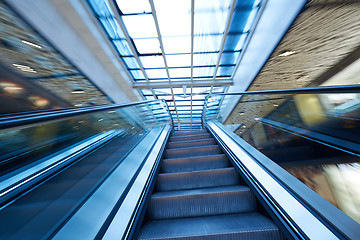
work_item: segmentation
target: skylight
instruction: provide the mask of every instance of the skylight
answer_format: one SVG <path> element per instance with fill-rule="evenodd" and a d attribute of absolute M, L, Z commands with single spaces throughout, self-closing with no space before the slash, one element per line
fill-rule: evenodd
<path fill-rule="evenodd" d="M 175 100 L 172 104 L 178 129 L 183 125 L 192 128 L 193 124 L 183 123 L 178 118 L 179 114 L 176 99 L 186 90 L 186 94 L 183 97 L 188 99 L 186 107 L 181 107 L 182 111 L 187 110 L 190 118 L 195 107 L 192 97 L 200 94 L 204 98 L 206 94 L 210 93 L 219 88 L 223 93 L 228 87 L 215 88 L 212 84 L 219 80 L 232 80 L 240 54 L 253 27 L 262 0 L 246 0 L 242 1 L 222 0 L 139 0 L 117 0 L 113 2 L 108 0 L 101 1 L 93 0 L 88 0 L 95 14 L 104 28 L 134 80 L 134 83 L 147 82 L 147 88 L 158 82 L 169 83 L 168 87 L 159 89 L 154 85 L 152 90 L 140 91 L 147 100 L 167 96 L 169 105 L 174 98 Z M 182 87 L 172 87 L 172 83 L 181 82 Z M 199 127 L 198 123 L 194 124 Z"/>

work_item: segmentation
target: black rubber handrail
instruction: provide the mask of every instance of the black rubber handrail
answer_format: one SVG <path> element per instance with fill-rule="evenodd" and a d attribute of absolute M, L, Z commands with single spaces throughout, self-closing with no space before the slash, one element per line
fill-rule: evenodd
<path fill-rule="evenodd" d="M 159 100 L 154 100 L 137 102 L 125 104 L 111 104 L 92 106 L 61 109 L 55 109 L 43 111 L 29 112 L 18 113 L 12 114 L 0 115 L 0 129 L 4 129 L 23 126 L 31 124 L 41 123 L 54 120 L 58 120 L 65 119 L 71 117 L 94 113 L 103 111 L 107 110 L 111 110 L 145 104 L 149 104 L 157 102 L 162 102 L 165 104 L 172 126 L 173 124 L 173 120 L 166 101 L 162 99 L 157 99 Z"/>

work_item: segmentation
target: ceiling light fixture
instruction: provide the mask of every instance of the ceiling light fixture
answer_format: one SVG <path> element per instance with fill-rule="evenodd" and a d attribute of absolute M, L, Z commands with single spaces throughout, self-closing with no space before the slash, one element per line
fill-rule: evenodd
<path fill-rule="evenodd" d="M 74 90 L 70 93 L 77 94 L 82 94 L 87 93 L 83 90 Z"/>
<path fill-rule="evenodd" d="M 23 40 L 21 41 L 26 44 L 37 48 L 42 49 L 42 47 L 36 44 Z"/>
<path fill-rule="evenodd" d="M 296 51 L 286 51 L 282 53 L 277 56 L 283 57 L 291 55 L 296 53 Z"/>
<path fill-rule="evenodd" d="M 35 70 L 28 66 L 19 64 L 11 64 L 22 71 L 26 72 L 37 73 Z"/>

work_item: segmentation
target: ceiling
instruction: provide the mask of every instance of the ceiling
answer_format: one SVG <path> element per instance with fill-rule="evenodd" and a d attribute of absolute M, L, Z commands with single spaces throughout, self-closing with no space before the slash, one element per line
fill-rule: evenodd
<path fill-rule="evenodd" d="M 327 81 L 359 58 L 360 36 L 360 1 L 348 0 L 314 0 L 308 2 L 296 19 L 287 33 L 283 38 L 247 91 L 255 91 L 276 89 L 299 88 L 310 86 L 329 85 L 346 85 L 350 82 L 340 80 L 334 81 Z M 230 124 L 233 122 L 244 122 L 250 127 L 254 121 L 254 116 L 264 116 L 271 112 L 280 105 L 283 100 L 275 100 L 267 102 L 257 102 L 249 103 L 250 97 L 241 99 L 227 119 L 225 124 Z M 238 112 L 245 112 L 251 113 L 247 116 L 239 116 Z"/>
<path fill-rule="evenodd" d="M 253 29 L 255 20 L 260 9 L 265 1 L 257 0 L 238 1 L 234 0 L 189 0 L 185 1 L 169 0 L 143 0 L 129 1 L 123 0 L 111 1 L 105 1 L 87 0 L 90 6 L 131 75 L 133 79 L 133 85 L 147 100 L 158 99 L 164 99 L 168 102 L 175 124 L 175 129 L 197 129 L 201 127 L 201 112 L 205 96 L 209 93 L 225 93 L 232 81 L 237 62 L 249 35 Z"/>

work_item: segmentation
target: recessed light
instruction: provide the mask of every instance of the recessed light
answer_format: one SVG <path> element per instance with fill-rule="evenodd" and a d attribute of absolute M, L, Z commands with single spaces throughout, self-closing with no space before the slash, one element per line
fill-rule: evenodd
<path fill-rule="evenodd" d="M 41 49 L 42 47 L 36 44 L 23 40 L 22 41 L 22 42 L 28 45 Z"/>
<path fill-rule="evenodd" d="M 245 128 L 247 127 L 247 126 L 245 124 L 240 127 Z"/>
<path fill-rule="evenodd" d="M 104 120 L 102 119 L 97 120 L 100 122 Z"/>
<path fill-rule="evenodd" d="M 243 112 L 239 112 L 239 115 L 245 115 L 245 113 Z"/>
<path fill-rule="evenodd" d="M 75 90 L 70 93 L 77 94 L 82 94 L 87 93 L 83 90 Z"/>
<path fill-rule="evenodd" d="M 282 57 L 291 55 L 297 53 L 294 51 L 286 51 L 282 53 L 278 55 L 278 56 Z"/>
<path fill-rule="evenodd" d="M 254 120 L 257 121 L 261 118 L 258 117 L 255 117 Z"/>
<path fill-rule="evenodd" d="M 35 70 L 28 66 L 19 64 L 11 64 L 22 71 L 27 72 L 37 73 Z"/>
<path fill-rule="evenodd" d="M 276 104 L 273 104 L 274 107 L 278 107 L 280 105 Z"/>

